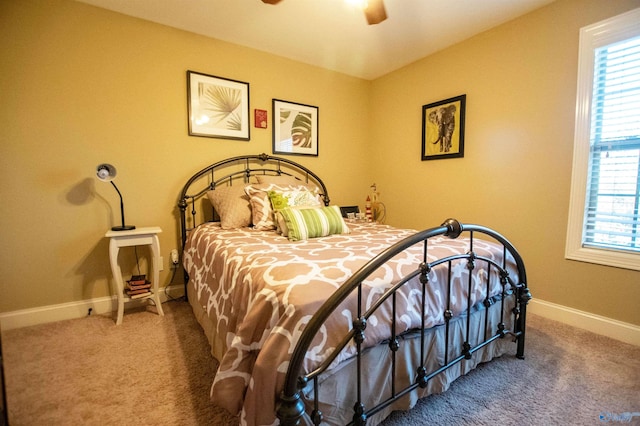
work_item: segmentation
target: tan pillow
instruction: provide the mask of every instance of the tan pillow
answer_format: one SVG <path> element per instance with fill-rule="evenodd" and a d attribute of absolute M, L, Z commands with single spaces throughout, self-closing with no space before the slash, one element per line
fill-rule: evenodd
<path fill-rule="evenodd" d="M 255 175 L 255 176 L 259 184 L 268 184 L 291 185 L 304 185 L 305 183 L 301 180 L 296 179 L 292 176 L 286 175 L 259 175 Z"/>
<path fill-rule="evenodd" d="M 221 220 L 221 228 L 228 229 L 246 227 L 251 224 L 252 217 L 251 206 L 243 185 L 234 185 L 230 186 L 222 186 L 207 192 L 207 196 Z"/>
<path fill-rule="evenodd" d="M 306 188 L 310 191 L 316 191 L 320 192 L 319 187 L 315 184 L 310 182 L 308 183 L 300 179 L 298 179 L 292 176 L 286 175 L 273 176 L 269 175 L 254 175 L 257 180 L 259 184 L 276 184 L 282 187 L 294 188 L 301 186 Z"/>

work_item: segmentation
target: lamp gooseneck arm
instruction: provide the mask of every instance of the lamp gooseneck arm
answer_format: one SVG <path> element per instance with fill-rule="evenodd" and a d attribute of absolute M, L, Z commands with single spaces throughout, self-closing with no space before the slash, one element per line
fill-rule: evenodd
<path fill-rule="evenodd" d="M 123 199 L 121 194 L 119 190 L 113 181 L 110 181 L 110 182 L 117 192 L 119 196 L 120 200 L 120 206 L 121 214 L 122 226 L 124 229 L 125 225 L 124 212 Z"/>

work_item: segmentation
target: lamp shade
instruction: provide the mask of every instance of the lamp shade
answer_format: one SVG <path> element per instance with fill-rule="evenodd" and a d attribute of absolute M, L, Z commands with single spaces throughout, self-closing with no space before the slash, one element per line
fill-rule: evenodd
<path fill-rule="evenodd" d="M 96 173 L 98 178 L 102 181 L 107 182 L 112 181 L 116 177 L 117 173 L 116 168 L 110 164 L 105 163 L 97 166 Z"/>

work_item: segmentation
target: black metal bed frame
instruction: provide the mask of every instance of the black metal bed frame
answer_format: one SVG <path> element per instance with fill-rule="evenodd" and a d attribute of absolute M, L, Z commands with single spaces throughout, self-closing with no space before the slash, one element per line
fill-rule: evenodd
<path fill-rule="evenodd" d="M 524 262 L 516 249 L 505 237 L 493 230 L 479 225 L 463 224 L 454 219 L 449 219 L 440 226 L 419 232 L 391 246 L 367 263 L 330 296 L 305 327 L 292 355 L 287 372 L 284 388 L 277 403 L 276 413 L 282 425 L 299 425 L 305 412 L 302 390 L 311 383 L 314 390 L 313 395 L 317 397 L 319 380 L 343 348 L 353 340 L 356 348 L 356 379 L 357 399 L 353 409 L 352 425 L 366 425 L 367 419 L 418 388 L 425 388 L 430 380 L 457 364 L 472 358 L 473 354 L 498 339 L 511 335 L 517 344 L 516 357 L 524 359 L 526 319 L 526 308 L 531 296 L 527 284 Z M 412 383 L 397 387 L 395 375 L 395 355 L 401 344 L 401 336 L 396 334 L 396 292 L 416 276 L 422 285 L 422 309 L 424 313 L 431 271 L 436 267 L 449 268 L 449 299 L 451 295 L 451 263 L 464 260 L 470 272 L 478 262 L 485 262 L 488 270 L 495 269 L 498 273 L 503 292 L 498 299 L 489 296 L 490 278 L 487 278 L 487 292 L 483 304 L 486 311 L 494 303 L 501 303 L 500 323 L 492 333 L 487 332 L 488 312 L 484 318 L 484 335 L 479 343 L 471 345 L 472 337 L 469 323 L 473 307 L 467 302 L 466 315 L 466 328 L 464 342 L 460 348 L 451 348 L 460 354 L 449 360 L 449 324 L 455 319 L 449 307 L 445 311 L 445 362 L 429 372 L 426 364 L 424 315 L 421 329 L 417 330 L 420 336 L 420 363 Z M 306 183 L 313 183 L 320 189 L 325 205 L 330 204 L 325 184 L 317 175 L 307 168 L 289 159 L 261 154 L 234 157 L 212 164 L 192 176 L 184 186 L 179 199 L 182 246 L 184 248 L 188 231 L 202 223 L 216 219 L 216 213 L 211 210 L 208 216 L 204 213 L 198 214 L 197 202 L 210 190 L 221 184 L 232 185 L 238 179 L 245 185 L 253 175 L 287 175 L 296 177 Z M 390 300 L 393 306 L 392 333 L 387 344 L 393 361 L 390 367 L 392 389 L 390 397 L 372 407 L 366 407 L 362 401 L 361 362 L 364 352 L 363 343 L 366 338 L 367 321 L 382 304 Z M 353 327 L 327 359 L 312 372 L 303 372 L 305 356 L 316 334 L 339 304 L 353 293 L 359 300 L 357 317 L 353 319 Z M 423 243 L 423 261 L 418 268 L 385 292 L 366 312 L 362 312 L 361 302 L 362 282 L 392 258 L 408 248 Z M 468 235 L 470 247 L 468 253 L 451 256 L 429 263 L 427 257 L 430 239 L 440 236 L 456 239 L 463 234 Z M 503 260 L 502 264 L 476 254 L 473 249 L 475 235 L 493 240 L 503 246 Z M 504 319 L 504 305 L 511 299 L 514 330 L 507 329 Z M 315 398 L 310 418 L 315 425 L 321 424 L 324 417 Z M 507 254 L 515 261 L 518 275 L 516 283 L 506 269 Z M 469 272 L 468 293 L 470 298 L 472 279 Z M 185 298 L 187 294 L 188 275 L 185 271 Z M 192 211 L 186 215 L 189 205 Z"/>
<path fill-rule="evenodd" d="M 439 227 L 428 229 L 413 235 L 391 246 L 367 263 L 332 294 L 307 324 L 292 355 L 287 372 L 284 389 L 277 407 L 277 415 L 283 426 L 298 425 L 305 411 L 305 405 L 302 398 L 302 390 L 311 382 L 314 390 L 313 395 L 317 395 L 320 375 L 326 371 L 331 363 L 352 339 L 355 343 L 357 368 L 356 382 L 357 390 L 357 400 L 353 408 L 354 413 L 351 425 L 366 425 L 367 419 L 419 387 L 425 388 L 431 379 L 455 365 L 472 357 L 473 353 L 495 341 L 509 335 L 517 342 L 517 358 L 524 359 L 525 330 L 526 326 L 526 307 L 531 297 L 526 282 L 526 273 L 523 260 L 513 245 L 502 235 L 486 227 L 470 224 L 462 224 L 454 219 L 448 219 Z M 482 341 L 472 346 L 469 323 L 473 307 L 469 302 L 466 311 L 466 323 L 465 340 L 457 357 L 448 360 L 449 324 L 454 318 L 451 309 L 445 310 L 445 347 L 444 364 L 429 372 L 426 364 L 424 315 L 420 332 L 421 364 L 415 373 L 415 381 L 398 390 L 395 375 L 395 355 L 401 344 L 395 328 L 396 291 L 417 276 L 422 286 L 422 311 L 426 308 L 425 296 L 428 289 L 430 272 L 438 265 L 443 265 L 449 269 L 449 299 L 451 295 L 451 266 L 453 261 L 466 260 L 468 270 L 473 270 L 478 262 L 486 262 L 488 268 L 494 268 L 498 271 L 502 287 L 501 297 L 497 301 L 488 295 L 490 285 L 487 281 L 487 293 L 483 302 L 486 309 L 494 303 L 501 303 L 501 319 L 494 334 L 487 334 L 488 313 L 484 316 L 485 332 Z M 305 356 L 316 334 L 335 309 L 352 293 L 356 293 L 359 301 L 362 290 L 362 282 L 393 257 L 412 246 L 423 243 L 423 261 L 418 268 L 389 289 L 364 313 L 359 302 L 357 316 L 353 321 L 353 328 L 320 366 L 311 372 L 304 372 L 302 367 Z M 388 345 L 393 360 L 390 373 L 392 380 L 392 396 L 373 407 L 365 407 L 362 401 L 361 362 L 368 318 L 388 299 L 393 304 L 392 333 Z M 430 239 L 443 235 L 455 240 L 463 233 L 469 233 L 470 249 L 466 254 L 451 255 L 428 264 L 427 256 Z M 503 248 L 503 264 L 499 265 L 491 259 L 477 255 L 473 250 L 474 234 L 480 234 L 500 243 Z M 515 307 L 511 310 L 514 317 L 515 330 L 507 330 L 504 321 L 504 306 L 509 297 L 515 298 Z M 506 269 L 507 252 L 514 258 L 518 272 L 518 283 L 514 282 Z M 315 425 L 321 424 L 323 417 L 316 397 L 313 401 L 314 409 L 310 417 Z M 469 273 L 468 288 L 469 298 L 471 293 L 472 277 Z"/>

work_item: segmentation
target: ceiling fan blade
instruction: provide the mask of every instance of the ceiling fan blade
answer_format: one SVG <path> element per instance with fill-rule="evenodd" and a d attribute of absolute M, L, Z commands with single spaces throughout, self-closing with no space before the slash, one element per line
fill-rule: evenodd
<path fill-rule="evenodd" d="M 368 0 L 368 6 L 364 10 L 364 11 L 368 24 L 371 25 L 377 24 L 387 19 L 386 11 L 382 0 Z"/>
<path fill-rule="evenodd" d="M 270 4 L 274 5 L 280 2 L 282 0 L 261 0 L 264 2 L 262 3 Z"/>

